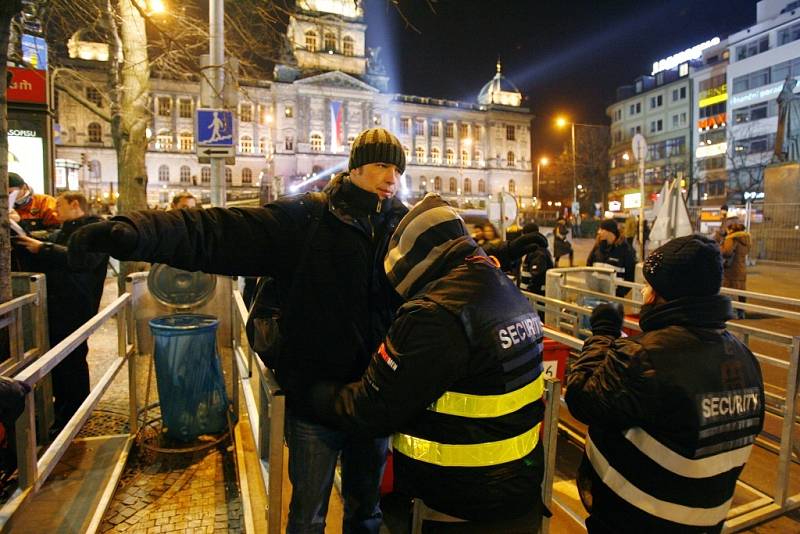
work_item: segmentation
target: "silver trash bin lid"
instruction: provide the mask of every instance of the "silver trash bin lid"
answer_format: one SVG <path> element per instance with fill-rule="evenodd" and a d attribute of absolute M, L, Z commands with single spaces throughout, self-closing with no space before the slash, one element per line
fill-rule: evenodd
<path fill-rule="evenodd" d="M 148 289 L 157 301 L 166 306 L 178 308 L 188 308 L 202 305 L 212 297 L 215 291 L 216 281 L 216 276 L 207 273 L 186 271 L 174 268 L 164 264 L 155 264 L 150 270 L 147 281 Z"/>

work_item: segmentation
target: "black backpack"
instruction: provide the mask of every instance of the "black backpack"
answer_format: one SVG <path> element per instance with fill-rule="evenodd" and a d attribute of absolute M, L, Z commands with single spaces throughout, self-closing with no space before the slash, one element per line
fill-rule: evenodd
<path fill-rule="evenodd" d="M 249 313 L 245 328 L 248 341 L 252 349 L 256 352 L 267 367 L 274 369 L 280 357 L 281 338 L 279 326 L 281 315 L 281 306 L 277 281 L 272 276 L 261 276 L 257 282 L 254 299 L 249 309 Z M 306 194 L 299 202 L 290 202 L 285 205 L 291 216 L 298 220 L 310 217 L 311 221 L 296 264 L 296 269 L 301 268 L 305 263 L 311 244 L 328 203 L 326 193 L 311 192 Z M 288 291 L 289 301 L 293 299 L 296 285 L 292 283 Z"/>

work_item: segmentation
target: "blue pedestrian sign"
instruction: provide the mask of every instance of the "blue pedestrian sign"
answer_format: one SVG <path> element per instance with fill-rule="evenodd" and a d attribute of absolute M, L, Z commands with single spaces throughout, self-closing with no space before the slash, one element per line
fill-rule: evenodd
<path fill-rule="evenodd" d="M 198 146 L 211 146 L 226 147 L 234 145 L 234 128 L 233 115 L 232 111 L 217 109 L 197 109 L 196 132 L 196 142 Z"/>

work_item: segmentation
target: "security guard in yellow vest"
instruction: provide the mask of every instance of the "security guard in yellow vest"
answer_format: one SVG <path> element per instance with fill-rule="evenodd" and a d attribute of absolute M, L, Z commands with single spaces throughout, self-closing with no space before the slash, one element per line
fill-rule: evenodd
<path fill-rule="evenodd" d="M 422 498 L 432 509 L 476 522 L 524 517 L 535 533 L 541 520 L 541 487 L 543 460 L 540 432 L 543 413 L 542 336 L 541 322 L 527 300 L 469 235 L 460 216 L 437 195 L 429 194 L 403 218 L 391 239 L 383 267 L 390 283 L 407 302 L 401 307 L 388 334 L 360 382 L 349 384 L 319 384 L 312 389 L 313 405 L 319 416 L 331 425 L 371 435 L 394 434 L 395 489 L 410 496 Z"/>

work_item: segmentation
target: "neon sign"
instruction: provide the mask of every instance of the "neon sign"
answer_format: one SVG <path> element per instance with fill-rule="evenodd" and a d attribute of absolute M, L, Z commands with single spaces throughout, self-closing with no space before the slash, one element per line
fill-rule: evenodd
<path fill-rule="evenodd" d="M 700 57 L 703 50 L 720 43 L 719 36 L 709 40 L 678 53 L 653 63 L 653 69 L 651 74 L 654 75 L 659 72 L 672 69 L 683 63 Z"/>

